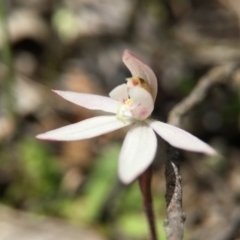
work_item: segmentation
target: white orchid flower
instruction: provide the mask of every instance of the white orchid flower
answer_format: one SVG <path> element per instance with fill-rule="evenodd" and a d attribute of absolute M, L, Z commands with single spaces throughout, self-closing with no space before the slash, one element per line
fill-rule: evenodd
<path fill-rule="evenodd" d="M 157 138 L 155 132 L 166 141 L 173 146 L 185 150 L 204 153 L 210 155 L 216 154 L 215 150 L 207 144 L 189 133 L 177 127 L 158 121 L 149 118 L 154 108 L 154 104 L 157 94 L 157 80 L 155 75 L 151 69 L 138 58 L 128 50 L 125 49 L 122 60 L 132 74 L 132 78 L 127 79 L 127 83 L 118 86 L 111 91 L 109 97 L 64 91 L 53 91 L 67 100 L 83 107 L 94 110 L 100 110 L 114 114 L 112 115 L 95 117 L 51 131 L 38 135 L 37 139 L 60 141 L 69 141 L 86 139 L 98 136 L 127 126 L 132 125 L 124 140 L 122 148 L 119 157 L 119 166 L 118 171 L 120 180 L 125 184 L 129 184 L 145 171 L 152 163 L 156 153 L 157 145 Z"/>

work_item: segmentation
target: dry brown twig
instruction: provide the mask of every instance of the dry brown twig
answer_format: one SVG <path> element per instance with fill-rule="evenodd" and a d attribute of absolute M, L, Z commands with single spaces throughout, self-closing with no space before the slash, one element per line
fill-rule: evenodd
<path fill-rule="evenodd" d="M 165 230 L 166 234 L 168 240 L 179 240 L 183 239 L 184 231 L 185 214 L 182 209 L 182 191 L 180 171 L 180 161 L 178 152 L 175 148 L 169 147 L 167 156 L 168 158 L 165 167 L 166 188 L 166 192 L 167 216 L 164 225 Z M 189 96 L 188 96 L 175 106 L 171 112 L 168 119 L 168 123 L 176 126 L 181 127 L 181 121 L 191 110 L 202 102 L 208 94 L 211 89 L 215 86 L 219 84 L 227 83 L 233 77 L 237 67 L 237 64 L 226 64 L 226 65 L 215 67 L 209 71 L 206 75 L 201 78 L 198 83 Z"/>

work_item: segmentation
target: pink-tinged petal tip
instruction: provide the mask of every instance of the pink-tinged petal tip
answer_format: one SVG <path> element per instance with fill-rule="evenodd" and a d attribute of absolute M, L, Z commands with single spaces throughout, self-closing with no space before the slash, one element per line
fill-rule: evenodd
<path fill-rule="evenodd" d="M 143 79 L 147 83 L 151 90 L 152 95 L 154 100 L 155 101 L 157 94 L 158 86 L 157 79 L 154 73 L 151 68 L 147 65 L 134 54 L 128 50 L 125 50 L 123 53 L 122 59 L 124 63 L 129 70 L 131 72 L 132 76 L 137 77 Z"/>

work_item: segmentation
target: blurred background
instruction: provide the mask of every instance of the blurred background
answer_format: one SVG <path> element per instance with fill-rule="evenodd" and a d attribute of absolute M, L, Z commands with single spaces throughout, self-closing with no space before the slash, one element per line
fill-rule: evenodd
<path fill-rule="evenodd" d="M 172 108 L 189 94 L 202 76 L 206 75 L 213 67 L 240 62 L 240 0 L 33 0 L 9 0 L 0 2 L 1 29 L 0 34 L 0 230 L 0 240 L 49 240 L 53 239 L 66 240 L 72 239 L 91 240 L 147 240 L 148 230 L 142 207 L 141 195 L 137 183 L 124 187 L 117 179 L 117 159 L 125 133 L 124 129 L 89 140 L 70 142 L 45 142 L 34 139 L 37 134 L 98 115 L 100 113 L 87 110 L 65 101 L 50 91 L 53 89 L 107 95 L 113 87 L 124 82 L 130 73 L 120 60 L 124 49 L 129 49 L 143 59 L 155 71 L 159 84 L 159 90 L 153 117 L 165 122 Z M 240 239 L 240 120 L 239 116 L 240 102 L 240 71 L 235 71 L 234 76 L 211 89 L 204 101 L 185 116 L 182 127 L 215 147 L 224 157 L 211 158 L 187 152 L 181 152 L 181 171 L 183 187 L 183 207 L 186 214 L 185 240 L 211 239 L 218 240 L 227 240 Z M 163 224 L 166 215 L 164 167 L 165 158 L 163 142 L 159 137 L 159 148 L 154 165 L 153 189 L 159 239 L 165 239 Z"/>

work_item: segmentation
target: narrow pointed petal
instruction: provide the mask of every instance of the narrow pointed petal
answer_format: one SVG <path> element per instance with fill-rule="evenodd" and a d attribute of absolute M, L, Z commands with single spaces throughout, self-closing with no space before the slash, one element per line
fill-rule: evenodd
<path fill-rule="evenodd" d="M 133 101 L 133 108 L 131 108 L 131 111 L 134 118 L 139 120 L 143 120 L 147 118 L 152 112 L 154 108 L 154 103 L 152 97 L 149 92 L 144 89 L 140 87 L 134 87 L 129 89 L 129 95 L 130 97 Z"/>
<path fill-rule="evenodd" d="M 108 97 L 90 94 L 80 93 L 65 91 L 53 90 L 53 92 L 54 92 L 63 98 L 71 102 L 88 109 L 95 110 L 100 110 L 116 114 L 117 113 L 118 105 L 118 101 L 115 100 Z"/>
<path fill-rule="evenodd" d="M 121 85 L 120 85 L 114 88 L 109 94 L 110 98 L 120 101 L 127 100 L 128 98 L 127 84 L 123 84 Z"/>
<path fill-rule="evenodd" d="M 127 121 L 124 123 L 121 121 L 117 120 L 116 116 L 101 116 L 92 118 L 73 124 L 53 130 L 36 136 L 36 138 L 45 140 L 62 141 L 69 141 L 86 139 L 102 135 L 103 134 L 119 129 L 128 125 L 131 124 L 131 121 Z"/>
<path fill-rule="evenodd" d="M 122 60 L 129 70 L 133 76 L 139 77 L 147 82 L 151 90 L 153 97 L 154 101 L 155 101 L 157 94 L 158 85 L 156 76 L 155 75 L 151 68 L 149 67 L 144 63 L 135 55 L 129 51 L 127 50 L 125 50 L 123 54 Z"/>
<path fill-rule="evenodd" d="M 128 184 L 134 180 L 149 167 L 153 160 L 155 156 L 157 147 L 157 139 L 155 134 L 153 130 L 146 124 L 142 122 L 143 123 L 136 123 L 130 130 L 124 140 L 123 144 L 119 158 L 119 175 L 120 179 L 123 183 Z"/>
<path fill-rule="evenodd" d="M 213 148 L 196 137 L 187 132 L 186 131 L 171 125 L 162 122 L 150 120 L 149 119 L 148 123 L 160 136 L 161 137 L 170 144 L 175 147 L 186 150 L 191 151 L 204 153 L 210 155 L 216 155 L 217 153 Z"/>

